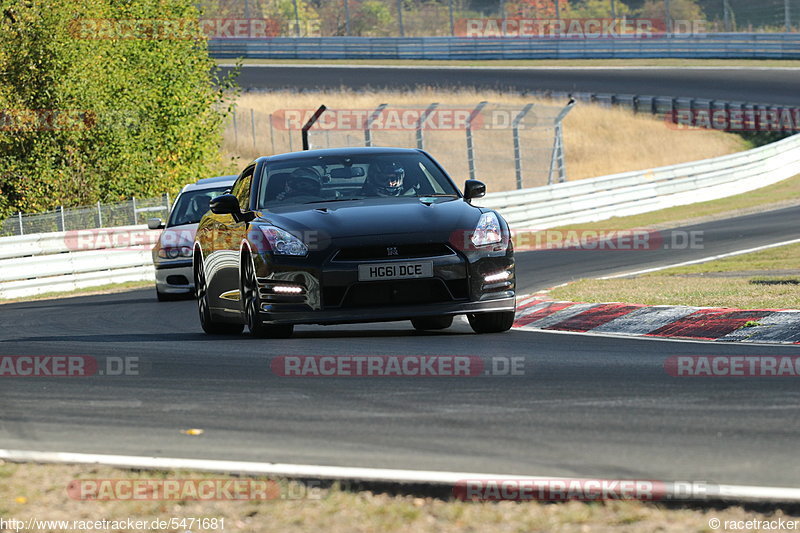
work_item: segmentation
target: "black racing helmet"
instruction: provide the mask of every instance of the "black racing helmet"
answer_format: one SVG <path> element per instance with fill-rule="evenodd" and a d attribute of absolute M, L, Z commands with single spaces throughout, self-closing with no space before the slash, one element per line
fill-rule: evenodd
<path fill-rule="evenodd" d="M 377 161 L 371 165 L 369 181 L 374 188 L 379 196 L 399 196 L 403 190 L 403 186 L 405 177 L 405 171 L 400 163 L 392 161 Z"/>

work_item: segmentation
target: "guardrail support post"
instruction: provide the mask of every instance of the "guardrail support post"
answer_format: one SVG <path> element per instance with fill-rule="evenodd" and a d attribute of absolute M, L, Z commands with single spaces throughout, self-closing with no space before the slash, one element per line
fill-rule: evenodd
<path fill-rule="evenodd" d="M 437 103 L 432 103 L 423 113 L 417 125 L 416 134 L 417 148 L 424 151 L 424 135 L 423 130 L 424 124 L 430 115 L 435 111 L 439 104 Z"/>
<path fill-rule="evenodd" d="M 308 137 L 308 130 L 316 123 L 319 118 L 327 109 L 326 105 L 321 105 L 303 127 L 302 130 L 302 136 L 303 150 L 306 151 L 310 148 Z"/>
<path fill-rule="evenodd" d="M 515 156 L 515 169 L 517 189 L 522 189 L 523 187 L 522 165 L 521 156 L 521 150 L 519 132 L 519 125 L 520 123 L 528 113 L 533 106 L 533 104 L 527 104 L 514 119 L 512 123 L 514 152 Z"/>
<path fill-rule="evenodd" d="M 481 101 L 471 113 L 467 120 L 466 131 L 467 153 L 470 179 L 475 179 L 475 169 L 474 146 L 472 128 L 472 122 L 481 112 L 488 103 L 487 101 Z"/>
<path fill-rule="evenodd" d="M 562 121 L 575 105 L 576 101 L 572 98 L 555 119 L 555 136 L 553 150 L 551 157 L 550 167 L 548 175 L 548 185 L 553 184 L 553 176 L 556 165 L 558 169 L 558 182 L 562 183 L 566 181 L 566 168 L 564 152 L 563 137 L 563 132 Z"/>
<path fill-rule="evenodd" d="M 373 147 L 373 142 L 371 128 L 374 121 L 383 111 L 389 104 L 380 104 L 372 113 L 367 120 L 365 124 L 364 134 L 365 138 L 365 147 Z"/>

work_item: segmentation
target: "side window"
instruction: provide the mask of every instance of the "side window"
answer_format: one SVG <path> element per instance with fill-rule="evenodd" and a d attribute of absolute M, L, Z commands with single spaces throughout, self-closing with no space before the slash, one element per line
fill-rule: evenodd
<path fill-rule="evenodd" d="M 243 173 L 237 180 L 232 189 L 231 194 L 237 197 L 240 206 L 243 211 L 250 209 L 250 193 L 254 171 L 254 167 L 250 167 L 243 172 Z"/>

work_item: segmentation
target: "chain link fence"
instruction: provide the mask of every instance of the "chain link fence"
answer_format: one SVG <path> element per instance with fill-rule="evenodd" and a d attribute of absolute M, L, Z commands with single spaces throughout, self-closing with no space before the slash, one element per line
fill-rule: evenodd
<path fill-rule="evenodd" d="M 567 180 L 563 141 L 562 122 L 573 104 L 563 106 L 537 103 L 522 107 L 485 102 L 469 106 L 453 106 L 442 103 L 432 103 L 415 107 L 384 104 L 370 109 L 327 109 L 309 131 L 309 149 L 369 146 L 420 148 L 430 152 L 455 179 L 482 179 L 494 191 L 509 190 L 539 186 Z M 260 156 L 302 150 L 302 129 L 317 109 L 282 109 L 267 113 L 238 107 L 226 126 L 224 152 L 249 160 Z"/>
<path fill-rule="evenodd" d="M 9 236 L 56 232 L 144 224 L 150 218 L 167 218 L 171 207 L 169 194 L 159 197 L 139 199 L 135 198 L 125 202 L 110 204 L 97 203 L 96 205 L 70 208 L 61 207 L 55 210 L 33 214 L 18 213 L 14 216 L 4 220 L 0 226 L 0 236 Z"/>

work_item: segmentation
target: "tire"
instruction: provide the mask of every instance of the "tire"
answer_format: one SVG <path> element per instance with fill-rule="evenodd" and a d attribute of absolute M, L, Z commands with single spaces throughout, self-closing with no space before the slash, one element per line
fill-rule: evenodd
<path fill-rule="evenodd" d="M 258 338 L 287 338 L 292 336 L 294 327 L 293 325 L 268 325 L 263 323 L 260 319 L 260 297 L 258 291 L 257 282 L 251 257 L 245 254 L 242 258 L 242 277 L 240 290 L 241 294 L 240 299 L 243 304 L 244 312 L 248 328 L 252 336 Z"/>
<path fill-rule="evenodd" d="M 202 328 L 206 334 L 213 335 L 228 335 L 241 334 L 244 328 L 244 324 L 237 324 L 221 322 L 214 320 L 211 314 L 208 300 L 207 287 L 202 259 L 197 258 L 196 262 L 198 266 L 195 271 L 195 283 L 199 315 Z"/>
<path fill-rule="evenodd" d="M 415 329 L 420 331 L 429 330 L 440 330 L 448 328 L 453 324 L 453 316 L 433 316 L 431 317 L 420 317 L 411 320 L 412 324 Z"/>
<path fill-rule="evenodd" d="M 498 333 L 508 331 L 514 323 L 515 315 L 514 311 L 499 312 L 472 314 L 467 315 L 470 325 L 475 333 L 481 334 L 488 333 Z"/>

